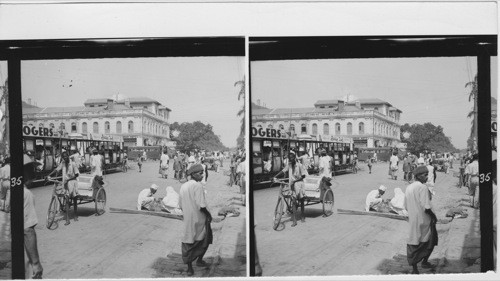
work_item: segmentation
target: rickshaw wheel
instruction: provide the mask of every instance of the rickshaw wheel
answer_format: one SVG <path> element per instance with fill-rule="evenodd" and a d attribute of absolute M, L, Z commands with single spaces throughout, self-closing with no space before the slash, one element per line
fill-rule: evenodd
<path fill-rule="evenodd" d="M 104 189 L 100 187 L 96 194 L 95 199 L 96 216 L 101 215 L 105 212 L 106 200 L 106 193 Z"/>
<path fill-rule="evenodd" d="M 50 229 L 54 222 L 56 214 L 57 214 L 58 210 L 58 202 L 55 194 L 54 196 L 52 196 L 51 202 L 50 202 L 47 215 L 46 227 L 49 229 Z"/>
<path fill-rule="evenodd" d="M 323 212 L 324 216 L 329 216 L 333 214 L 334 198 L 333 190 L 329 189 L 324 193 L 323 198 Z"/>
<path fill-rule="evenodd" d="M 274 214 L 273 227 L 273 228 L 275 231 L 278 227 L 280 223 L 283 213 L 283 198 L 281 197 L 279 197 L 277 202 Z"/>

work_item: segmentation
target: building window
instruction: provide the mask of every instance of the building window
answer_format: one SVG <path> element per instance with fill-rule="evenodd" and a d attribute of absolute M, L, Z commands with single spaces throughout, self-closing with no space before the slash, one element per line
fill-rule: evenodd
<path fill-rule="evenodd" d="M 116 126 L 116 133 L 121 133 L 122 131 L 122 125 L 120 121 L 117 121 Z"/>
<path fill-rule="evenodd" d="M 76 133 L 77 131 L 77 126 L 75 122 L 71 123 L 71 131 L 72 133 Z"/>
<path fill-rule="evenodd" d="M 284 130 L 284 125 L 282 124 L 280 124 L 279 127 L 280 130 Z"/>
<path fill-rule="evenodd" d="M 301 134 L 307 134 L 307 129 L 306 124 L 302 124 L 301 127 Z"/>
<path fill-rule="evenodd" d="M 328 123 L 324 123 L 323 128 L 323 134 L 325 135 L 329 135 L 329 125 Z"/>
<path fill-rule="evenodd" d="M 65 124 L 64 123 L 60 123 L 59 129 L 61 130 L 65 130 Z"/>
<path fill-rule="evenodd" d="M 290 127 L 290 132 L 293 134 L 295 132 L 295 128 L 294 124 L 291 124 Z"/>
<path fill-rule="evenodd" d="M 99 127 L 98 122 L 94 122 L 93 125 L 93 133 L 98 134 L 99 132 Z"/>
<path fill-rule="evenodd" d="M 312 126 L 312 133 L 313 135 L 317 135 L 318 134 L 317 129 L 318 131 L 318 127 L 316 123 L 315 122 Z"/>
<path fill-rule="evenodd" d="M 105 133 L 108 134 L 110 133 L 110 124 L 107 120 L 105 123 Z"/>
<path fill-rule="evenodd" d="M 134 131 L 134 126 L 133 121 L 129 121 L 128 124 L 128 131 L 129 133 L 133 133 Z"/>
<path fill-rule="evenodd" d="M 352 135 L 352 123 L 348 122 L 350 123 L 347 123 L 347 133 L 348 135 Z"/>
<path fill-rule="evenodd" d="M 88 123 L 84 122 L 82 124 L 82 132 L 83 134 L 87 134 L 87 124 Z"/>
<path fill-rule="evenodd" d="M 361 122 L 359 124 L 359 128 L 358 126 L 359 130 L 359 134 L 364 134 L 364 124 L 365 123 Z"/>
<path fill-rule="evenodd" d="M 377 111 L 378 111 L 378 107 L 375 107 L 374 110 Z"/>
<path fill-rule="evenodd" d="M 52 130 L 53 129 L 55 128 L 55 125 L 52 123 L 50 123 L 49 126 Z"/>
<path fill-rule="evenodd" d="M 340 135 L 341 130 L 341 126 L 340 123 L 336 123 L 335 126 L 335 133 L 336 135 Z"/>

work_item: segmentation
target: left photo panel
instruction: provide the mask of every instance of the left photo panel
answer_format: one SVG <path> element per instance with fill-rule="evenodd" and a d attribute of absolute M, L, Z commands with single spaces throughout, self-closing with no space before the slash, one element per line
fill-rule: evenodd
<path fill-rule="evenodd" d="M 142 39 L 15 41 L 2 43 L 8 54 L 9 65 L 3 61 L 0 77 L 2 81 L 1 119 L 2 191 L 0 279 L 19 278 L 22 272 L 25 278 L 75 279 L 130 278 L 247 277 L 245 171 L 245 37 L 226 37 L 221 38 L 168 38 Z M 11 114 L 3 109 L 7 100 L 15 103 Z M 23 179 L 11 187 L 9 178 L 15 178 L 18 173 Z M 10 155 L 16 155 L 13 166 L 13 175 L 7 175 L 10 171 Z M 19 233 L 21 228 L 19 213 L 24 219 L 23 234 Z M 21 130 L 9 134 L 9 121 L 12 129 Z M 24 258 L 17 252 L 24 249 Z M 9 200 L 9 188 L 14 192 Z"/>

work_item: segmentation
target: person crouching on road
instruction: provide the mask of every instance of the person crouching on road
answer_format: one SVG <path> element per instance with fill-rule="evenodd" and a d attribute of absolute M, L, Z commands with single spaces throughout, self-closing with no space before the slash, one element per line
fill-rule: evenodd
<path fill-rule="evenodd" d="M 161 205 L 162 211 L 178 215 L 182 215 L 182 211 L 179 206 L 179 195 L 174 189 L 172 186 L 167 186 L 166 189 L 166 195 L 162 200 Z"/>
<path fill-rule="evenodd" d="M 303 165 L 302 165 L 296 161 L 296 157 L 294 153 L 289 153 L 288 158 L 289 156 L 289 161 L 282 171 L 281 171 L 273 178 L 275 179 L 281 175 L 288 172 L 289 178 L 289 185 L 292 191 L 295 191 L 295 193 L 300 202 L 301 208 L 301 221 L 305 223 L 304 208 L 304 184 L 303 180 L 306 175 Z M 296 220 L 296 216 L 292 216 L 293 218 L 293 222 L 292 227 L 296 226 L 297 224 Z M 293 210 L 293 213 L 296 213 L 296 210 Z M 291 205 L 295 208 L 294 204 Z"/>
<path fill-rule="evenodd" d="M 156 192 L 158 188 L 157 184 L 152 184 L 150 187 L 143 190 L 139 193 L 138 197 L 137 206 L 137 210 L 154 210 L 154 207 L 155 197 L 153 196 Z"/>
<path fill-rule="evenodd" d="M 422 268 L 430 268 L 434 267 L 428 260 L 434 248 L 438 242 L 438 237 L 436 229 L 437 218 L 431 208 L 431 194 L 428 188 L 425 184 L 428 179 L 428 170 L 426 166 L 418 166 L 414 172 L 416 180 L 406 188 L 405 197 L 405 209 L 407 210 L 409 219 L 409 237 L 407 243 L 407 256 L 408 262 L 413 268 L 412 274 L 419 274 L 418 268 L 417 264 L 422 260 Z"/>
<path fill-rule="evenodd" d="M 181 186 L 179 197 L 180 197 L 179 205 L 183 212 L 183 232 L 181 248 L 182 248 L 182 258 L 184 263 L 188 265 L 187 275 L 191 277 L 194 273 L 192 263 L 195 259 L 197 266 L 205 266 L 209 265 L 202 259 L 213 240 L 213 236 L 210 224 L 212 217 L 210 213 L 207 209 L 207 203 L 205 194 L 201 183 L 203 175 L 203 167 L 199 164 L 194 164 L 188 169 L 187 173 L 190 179 Z"/>
<path fill-rule="evenodd" d="M 382 197 L 387 189 L 385 186 L 381 185 L 380 186 L 377 190 L 373 190 L 369 192 L 366 198 L 365 205 L 365 211 L 377 211 L 377 207 L 382 204 L 383 200 L 383 198 Z"/>

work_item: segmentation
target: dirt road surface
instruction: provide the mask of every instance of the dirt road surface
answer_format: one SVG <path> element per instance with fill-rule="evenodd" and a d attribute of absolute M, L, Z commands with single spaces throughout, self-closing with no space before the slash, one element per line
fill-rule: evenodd
<path fill-rule="evenodd" d="M 276 231 L 272 229 L 273 214 L 278 196 L 278 187 L 254 191 L 256 234 L 259 255 L 264 276 L 299 276 L 408 274 L 412 271 L 406 260 L 406 241 L 408 233 L 407 221 L 371 216 L 342 214 L 335 212 L 331 217 L 322 217 L 322 205 L 305 206 L 306 222 L 293 227 L 289 216 L 284 217 L 285 223 Z M 435 264 L 437 268 L 421 270 L 421 274 L 480 272 L 480 249 L 479 212 L 467 206 L 466 188 L 457 188 L 458 179 L 452 171 L 448 174 L 438 171 L 436 185 L 437 193 L 433 200 L 434 208 L 439 219 L 446 219 L 445 214 L 450 207 L 460 207 L 468 209 L 469 218 L 456 219 L 450 223 L 437 225 L 440 242 L 431 255 L 430 261 Z M 388 189 L 383 198 L 393 198 L 395 187 L 401 187 L 404 193 L 408 184 L 402 180 L 401 168 L 398 180 L 392 180 L 388 175 L 388 163 L 376 163 L 369 175 L 366 164 L 360 163 L 362 170 L 355 174 L 346 174 L 337 176 L 334 181 L 338 183 L 333 190 L 335 197 L 334 211 L 338 208 L 363 211 L 367 193 L 384 184 Z M 457 260 L 446 260 L 447 254 L 452 254 Z M 453 241 L 449 241 L 450 228 L 453 228 Z"/>
<path fill-rule="evenodd" d="M 109 213 L 109 207 L 131 209 L 136 209 L 138 192 L 154 183 L 161 186 L 154 197 L 162 197 L 166 195 L 165 187 L 172 186 L 178 193 L 181 185 L 179 181 L 173 179 L 173 171 L 170 171 L 168 179 L 162 179 L 158 173 L 159 161 L 146 161 L 140 174 L 135 163 L 131 163 L 132 169 L 126 173 L 120 172 L 104 175 L 107 197 L 106 213 L 96 217 L 93 203 L 78 205 L 79 222 L 72 219 L 70 225 L 65 226 L 63 220 L 59 221 L 56 229 L 50 230 L 45 227 L 46 215 L 52 192 L 52 186 L 38 187 L 31 189 L 35 197 L 36 209 L 39 223 L 36 227 L 40 255 L 44 271 L 44 278 L 77 278 L 81 279 L 100 278 L 141 278 L 164 277 L 181 277 L 186 276 L 185 268 L 180 257 L 181 249 L 182 221 L 173 219 L 135 214 Z M 221 232 L 222 226 L 235 218 L 228 218 L 212 225 L 214 232 L 214 243 L 210 247 L 205 257 L 207 262 L 213 264 L 207 268 L 195 268 L 195 277 L 208 276 L 245 276 L 246 253 L 240 249 L 245 248 L 245 223 L 240 223 L 241 227 L 228 233 Z M 229 204 L 240 208 L 242 214 L 240 220 L 245 220 L 245 209 L 241 205 L 240 197 L 236 186 L 230 187 L 226 185 L 228 177 L 221 172 L 209 171 L 209 179 L 206 187 L 208 192 L 207 197 L 209 208 L 214 218 L 218 217 L 217 213 L 220 208 Z M 231 235 L 235 237 L 225 237 L 226 241 L 231 241 L 238 250 L 233 253 L 232 259 L 219 257 L 225 253 L 221 249 L 221 235 Z M 229 266 L 231 270 L 217 270 Z"/>

